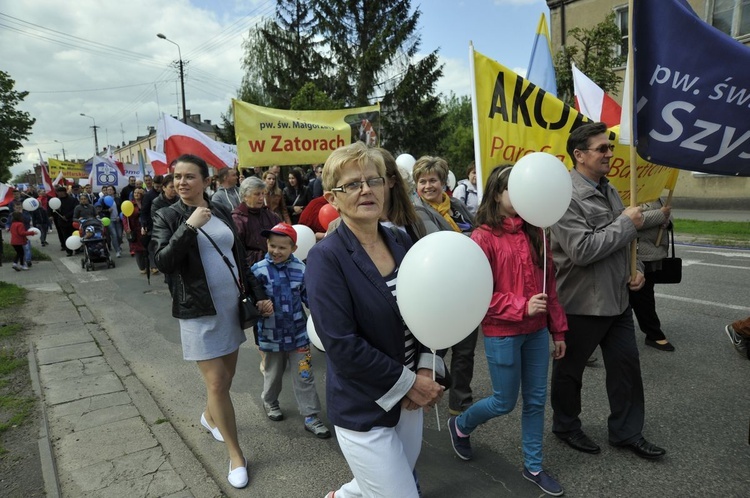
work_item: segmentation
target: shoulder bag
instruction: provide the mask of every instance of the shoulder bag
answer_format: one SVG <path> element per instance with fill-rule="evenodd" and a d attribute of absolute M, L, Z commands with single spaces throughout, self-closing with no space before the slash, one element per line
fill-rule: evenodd
<path fill-rule="evenodd" d="M 682 259 L 675 257 L 674 236 L 673 224 L 670 223 L 668 231 L 668 237 L 671 237 L 671 256 L 666 257 L 661 261 L 662 265 L 661 269 L 652 273 L 651 278 L 654 283 L 663 284 L 677 284 L 681 282 L 682 276 Z"/>
<path fill-rule="evenodd" d="M 229 269 L 233 279 L 240 293 L 239 300 L 239 310 L 240 324 L 243 329 L 254 328 L 261 314 L 251 299 L 247 295 L 242 282 L 242 277 L 238 268 L 238 278 L 235 278 L 233 270 L 234 266 L 213 240 L 202 228 L 197 228 L 211 243 L 217 251 Z"/>

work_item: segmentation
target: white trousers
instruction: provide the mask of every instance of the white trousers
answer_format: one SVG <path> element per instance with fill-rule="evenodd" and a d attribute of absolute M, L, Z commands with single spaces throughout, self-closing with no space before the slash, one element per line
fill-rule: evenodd
<path fill-rule="evenodd" d="M 336 435 L 343 454 L 355 478 L 335 492 L 335 498 L 419 498 L 413 474 L 413 470 L 421 450 L 423 427 L 423 409 L 408 411 L 402 408 L 399 423 L 394 427 L 376 427 L 366 432 L 354 431 L 335 426 Z"/>

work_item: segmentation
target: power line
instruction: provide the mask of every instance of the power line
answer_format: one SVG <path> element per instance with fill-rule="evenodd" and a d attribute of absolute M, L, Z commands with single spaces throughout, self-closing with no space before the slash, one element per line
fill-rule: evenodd
<path fill-rule="evenodd" d="M 151 85 L 155 83 L 160 83 L 160 81 L 151 81 L 153 82 L 141 83 L 137 84 L 102 88 L 87 89 L 69 90 L 49 90 L 45 91 L 27 90 L 30 94 L 43 94 L 66 93 L 91 92 L 98 91 L 103 91 L 136 87 L 140 86 Z"/>

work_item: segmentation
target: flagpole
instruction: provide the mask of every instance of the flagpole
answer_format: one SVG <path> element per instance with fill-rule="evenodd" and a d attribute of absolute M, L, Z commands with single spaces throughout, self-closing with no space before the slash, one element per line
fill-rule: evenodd
<path fill-rule="evenodd" d="M 637 207 L 637 154 L 635 144 L 636 139 L 634 127 L 635 120 L 633 115 L 634 101 L 636 97 L 634 91 L 634 60 L 635 56 L 634 52 L 633 35 L 633 14 L 634 0 L 628 0 L 628 26 L 629 30 L 628 45 L 628 81 L 625 82 L 630 91 L 631 98 L 629 99 L 627 111 L 631 117 L 630 122 L 630 142 L 629 146 L 630 158 L 630 207 Z M 631 277 L 635 278 L 637 270 L 637 238 L 631 243 Z"/>
<path fill-rule="evenodd" d="M 478 103 L 476 87 L 476 77 L 474 57 L 474 51 L 473 42 L 470 41 L 469 48 L 470 78 L 471 86 L 472 108 L 472 120 L 474 144 L 477 185 L 478 202 L 481 202 L 483 194 L 483 187 L 484 179 L 480 141 L 478 114 Z"/>
<path fill-rule="evenodd" d="M 664 233 L 664 226 L 660 226 L 657 236 L 656 243 L 656 247 L 659 247 Z M 675 187 L 674 186 L 669 189 L 669 192 L 667 200 L 665 204 L 666 207 L 671 206 L 671 203 Z M 667 222 L 669 222 L 669 219 L 667 219 Z"/>

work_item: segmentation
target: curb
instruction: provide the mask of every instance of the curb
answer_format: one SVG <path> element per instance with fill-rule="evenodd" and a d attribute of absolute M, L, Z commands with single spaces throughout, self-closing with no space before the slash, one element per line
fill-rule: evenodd
<path fill-rule="evenodd" d="M 38 446 L 46 496 L 54 498 L 59 498 L 61 494 L 59 478 L 52 448 L 52 444 L 49 435 L 49 427 L 46 406 L 42 392 L 35 347 L 32 340 L 28 339 L 28 364 L 30 372 L 30 376 L 33 390 L 39 400 L 41 415 L 41 422 L 39 430 Z"/>

